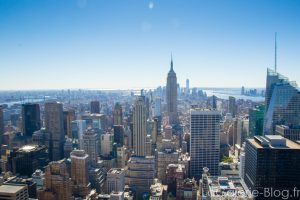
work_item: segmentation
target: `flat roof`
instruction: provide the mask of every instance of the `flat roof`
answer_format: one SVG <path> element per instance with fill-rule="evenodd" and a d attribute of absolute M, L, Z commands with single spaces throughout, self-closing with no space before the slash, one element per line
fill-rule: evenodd
<path fill-rule="evenodd" d="M 5 185 L 1 185 L 0 188 L 0 193 L 5 194 L 14 194 L 19 192 L 23 190 L 28 186 L 24 185 L 9 185 L 3 184 Z"/>
<path fill-rule="evenodd" d="M 280 149 L 300 149 L 300 144 L 299 144 L 288 139 L 286 139 L 286 146 L 274 146 L 276 147 L 271 146 L 270 142 L 269 145 L 267 147 L 263 147 L 260 143 L 256 142 L 255 139 L 248 139 L 249 142 L 255 147 L 259 149 L 261 148 L 265 148 Z"/>

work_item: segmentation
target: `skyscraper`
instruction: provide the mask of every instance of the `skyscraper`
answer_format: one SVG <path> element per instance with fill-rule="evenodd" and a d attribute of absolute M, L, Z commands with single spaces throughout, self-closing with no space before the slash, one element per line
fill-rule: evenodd
<path fill-rule="evenodd" d="M 298 90 L 297 84 L 288 80 L 289 79 L 276 72 L 268 68 L 267 73 L 266 93 L 265 102 L 265 107 L 264 130 L 264 134 L 274 134 L 276 125 L 288 125 L 286 126 L 295 125 L 299 125 L 300 113 L 300 93 Z"/>
<path fill-rule="evenodd" d="M 111 168 L 107 173 L 107 179 L 106 183 L 107 187 L 107 193 L 109 194 L 114 191 L 115 192 L 122 192 L 124 191 L 125 183 L 125 170 L 121 168 Z"/>
<path fill-rule="evenodd" d="M 146 121 L 146 111 L 145 102 L 143 96 L 139 96 L 136 100 L 134 104 L 133 111 L 133 147 L 135 155 L 144 156 L 146 155 L 146 148 L 145 150 L 146 138 L 147 134 L 146 127 L 147 126 Z"/>
<path fill-rule="evenodd" d="M 219 164 L 220 142 L 220 117 L 221 117 L 219 112 L 214 110 L 203 110 L 197 109 L 195 110 L 191 110 L 190 116 L 191 118 L 190 123 L 190 129 L 191 135 L 190 139 L 191 171 L 191 176 L 197 178 L 197 179 L 201 178 L 203 168 L 208 166 L 211 175 L 216 176 L 219 174 Z"/>
<path fill-rule="evenodd" d="M 91 113 L 94 114 L 100 114 L 100 102 L 98 101 L 91 101 L 90 105 L 91 109 Z"/>
<path fill-rule="evenodd" d="M 299 199 L 299 194 L 295 194 L 294 190 L 300 187 L 300 175 L 299 171 L 300 165 L 299 158 L 300 160 L 300 145 L 279 135 L 266 135 L 264 136 L 255 136 L 254 139 L 247 139 L 245 149 L 245 171 L 244 180 L 250 191 L 255 190 L 259 195 L 256 199 L 283 199 L 281 195 L 285 195 L 288 191 L 292 195 L 290 199 Z M 276 194 L 270 191 L 281 191 L 278 197 L 274 196 L 263 196 L 267 194 Z M 266 193 L 266 190 L 268 191 L 271 193 Z M 285 194 L 281 192 L 285 190 Z"/>
<path fill-rule="evenodd" d="M 186 79 L 186 86 L 185 91 L 185 95 L 189 95 L 190 92 L 189 79 Z"/>
<path fill-rule="evenodd" d="M 167 111 L 169 118 L 169 123 L 171 124 L 175 124 L 178 122 L 177 103 L 177 79 L 175 71 L 173 69 L 173 61 L 171 56 L 171 67 L 169 72 L 168 73 L 167 80 L 166 93 L 167 107 Z"/>
<path fill-rule="evenodd" d="M 89 160 L 92 165 L 95 166 L 98 160 L 98 156 L 99 142 L 98 137 L 94 130 L 90 128 L 86 130 L 86 131 L 83 135 L 80 147 L 80 149 L 84 150 L 89 156 Z"/>
<path fill-rule="evenodd" d="M 81 197 L 85 197 L 89 192 L 90 186 L 88 172 L 88 154 L 86 154 L 84 150 L 73 150 L 71 153 L 71 177 L 73 185 L 73 194 L 74 194 Z"/>
<path fill-rule="evenodd" d="M 114 108 L 113 115 L 114 125 L 122 125 L 123 123 L 122 108 L 121 104 L 120 103 L 116 103 Z"/>
<path fill-rule="evenodd" d="M 237 109 L 236 100 L 234 97 L 230 96 L 229 95 L 228 108 L 228 112 L 232 114 L 232 118 L 233 116 L 234 118 L 237 113 Z"/>
<path fill-rule="evenodd" d="M 4 119 L 3 112 L 3 108 L 0 104 L 0 148 L 1 150 L 2 142 L 2 136 L 4 133 Z"/>
<path fill-rule="evenodd" d="M 65 135 L 66 135 L 70 138 L 72 138 L 72 121 L 76 120 L 75 111 L 76 110 L 67 110 L 63 112 L 64 124 L 64 131 Z"/>
<path fill-rule="evenodd" d="M 41 128 L 40 109 L 39 104 L 38 104 L 27 103 L 22 105 L 22 126 L 23 132 L 26 136 L 31 137 L 33 133 Z"/>
<path fill-rule="evenodd" d="M 264 117 L 264 113 L 265 109 L 264 105 L 260 105 L 253 108 L 249 109 L 249 135 L 250 137 L 254 137 L 256 135 L 263 135 L 263 131 Z"/>
<path fill-rule="evenodd" d="M 63 151 L 64 145 L 64 138 L 65 140 L 63 125 L 63 107 L 62 103 L 56 102 L 48 102 L 46 103 L 45 104 L 45 124 L 46 132 L 50 134 L 50 146 L 49 150 L 50 160 L 54 161 L 62 159 L 64 155 Z"/>

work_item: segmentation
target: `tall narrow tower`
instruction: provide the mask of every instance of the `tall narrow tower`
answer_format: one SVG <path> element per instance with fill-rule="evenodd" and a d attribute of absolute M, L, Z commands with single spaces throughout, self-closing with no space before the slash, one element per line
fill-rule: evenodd
<path fill-rule="evenodd" d="M 146 138 L 147 134 L 146 129 L 146 110 L 145 101 L 143 96 L 140 96 L 135 102 L 133 110 L 133 147 L 135 154 L 141 156 L 145 156 L 146 154 L 146 148 L 145 150 L 146 142 Z"/>
<path fill-rule="evenodd" d="M 169 118 L 170 125 L 171 124 L 175 124 L 178 122 L 177 105 L 177 79 L 176 74 L 173 69 L 173 64 L 172 55 L 171 58 L 171 67 L 167 77 L 167 84 L 166 89 L 167 111 Z"/>

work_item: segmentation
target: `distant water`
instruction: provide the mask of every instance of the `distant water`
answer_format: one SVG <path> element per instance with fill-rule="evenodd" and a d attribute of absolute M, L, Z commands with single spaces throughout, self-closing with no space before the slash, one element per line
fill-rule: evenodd
<path fill-rule="evenodd" d="M 249 96 L 241 95 L 241 90 L 238 88 L 227 88 L 207 89 L 203 88 L 205 89 L 201 89 L 206 92 L 207 96 L 211 96 L 214 95 L 218 97 L 219 98 L 224 99 L 228 99 L 230 95 L 231 96 L 236 97 L 234 98 L 239 99 L 250 100 L 256 102 L 262 102 L 266 99 L 264 97 L 258 96 Z M 259 93 L 262 89 L 257 89 Z"/>

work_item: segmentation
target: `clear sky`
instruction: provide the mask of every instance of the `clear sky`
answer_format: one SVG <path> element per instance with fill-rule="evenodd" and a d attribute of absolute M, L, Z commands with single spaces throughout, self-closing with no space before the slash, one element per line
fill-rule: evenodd
<path fill-rule="evenodd" d="M 278 32 L 278 71 L 300 84 L 300 1 L 293 0 L 151 0 L 23 0 L 0 0 L 0 89 L 49 89 L 72 88 L 96 88 L 117 89 L 151 87 L 166 84 L 166 77 L 170 64 L 170 54 L 173 53 L 174 67 L 180 84 L 185 85 L 185 79 L 189 77 L 191 87 L 239 87 L 243 85 L 247 87 L 265 87 L 266 67 L 274 67 L 274 32 Z"/>

